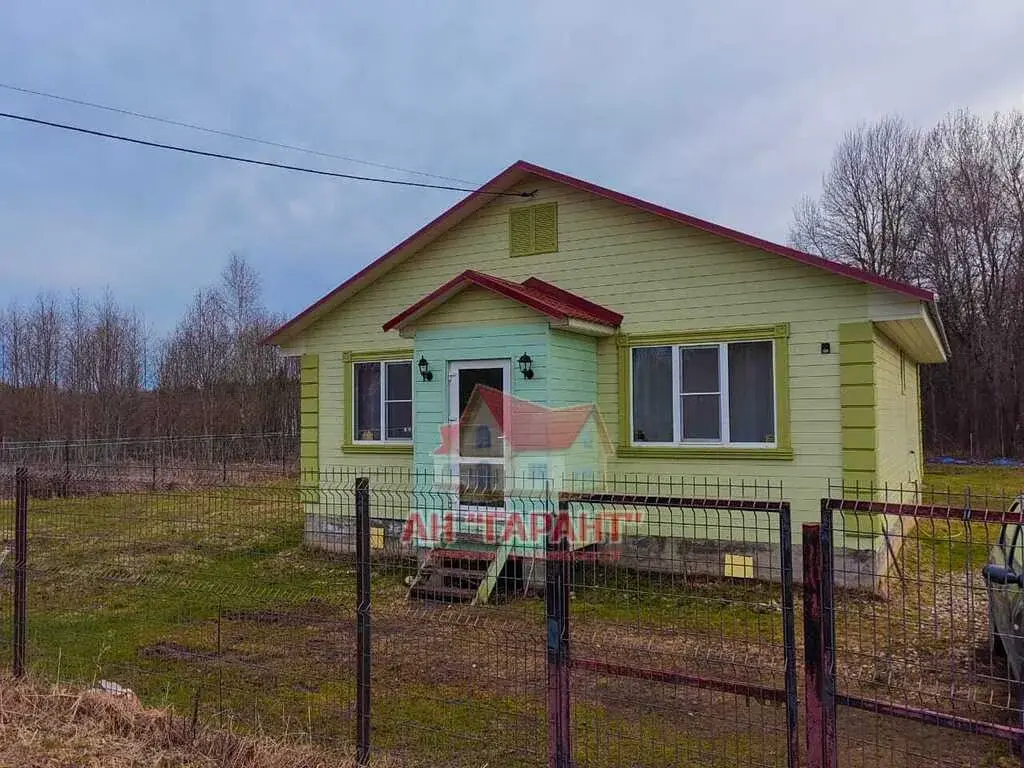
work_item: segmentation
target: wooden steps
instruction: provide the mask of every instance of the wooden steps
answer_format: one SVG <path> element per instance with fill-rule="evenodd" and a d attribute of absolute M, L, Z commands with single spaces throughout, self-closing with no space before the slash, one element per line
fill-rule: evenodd
<path fill-rule="evenodd" d="M 446 602 L 476 602 L 481 586 L 485 581 L 496 559 L 496 553 L 492 551 L 465 550 L 442 548 L 437 548 L 429 552 L 410 587 L 408 594 L 409 599 L 416 599 Z"/>
<path fill-rule="evenodd" d="M 477 589 L 477 595 L 473 603 L 487 603 L 498 583 L 512 550 L 512 544 L 502 544 L 497 549 Z"/>

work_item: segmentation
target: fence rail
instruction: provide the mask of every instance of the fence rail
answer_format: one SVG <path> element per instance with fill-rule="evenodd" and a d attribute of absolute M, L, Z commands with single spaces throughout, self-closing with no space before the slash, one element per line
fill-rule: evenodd
<path fill-rule="evenodd" d="M 254 435 L 221 435 L 112 440 L 81 440 L 18 442 L 0 442 L 0 478 L 12 482 L 0 482 L 0 495 L 12 488 L 14 469 L 19 466 L 32 468 L 30 492 L 33 496 L 67 496 L 72 493 L 94 495 L 134 489 L 156 491 L 186 487 L 195 488 L 213 485 L 261 483 L 274 478 L 293 478 L 298 472 L 298 438 L 281 432 Z"/>
<path fill-rule="evenodd" d="M 1024 511 L 1017 496 L 961 494 L 958 504 L 953 494 L 887 489 L 871 500 L 862 497 L 822 499 L 820 526 L 812 526 L 823 550 L 822 629 L 822 718 L 836 736 L 825 748 L 822 765 L 837 765 L 834 755 L 838 744 L 846 765 L 872 763 L 881 747 L 909 762 L 920 756 L 922 745 L 909 738 L 892 738 L 893 723 L 926 726 L 938 759 L 946 751 L 976 750 L 977 765 L 994 764 L 1000 754 L 1017 764 L 1024 752 L 1024 701 L 1016 697 L 1024 639 L 1012 614 L 1023 615 L 1020 594 L 1003 593 L 987 579 L 988 569 L 1011 551 L 1014 542 L 1004 542 L 1005 533 L 1024 524 Z M 855 543 L 865 535 L 865 521 L 881 543 L 867 559 L 856 557 Z M 860 585 L 870 584 L 882 598 L 869 602 L 834 585 Z M 1010 652 L 1000 660 L 999 646 Z M 863 627 L 874 627 L 867 638 Z"/>
<path fill-rule="evenodd" d="M 1024 514 L 1010 498 L 977 506 L 922 503 L 922 495 L 825 497 L 793 538 L 791 505 L 780 489 L 725 482 L 616 482 L 561 491 L 536 478 L 505 478 L 517 492 L 490 506 L 466 509 L 459 494 L 479 502 L 482 489 L 436 482 L 430 473 L 337 469 L 300 477 L 296 483 L 238 484 L 240 476 L 200 487 L 145 487 L 114 473 L 98 491 L 95 473 L 71 471 L 66 495 L 40 498 L 30 492 L 45 472 L 29 466 L 0 481 L 0 535 L 13 556 L 0 564 L 0 615 L 12 673 L 68 681 L 110 680 L 132 688 L 147 703 L 169 705 L 192 722 L 309 739 L 365 765 L 380 755 L 397 765 L 507 766 L 736 765 L 788 766 L 1005 765 L 1024 740 L 1020 705 L 1012 698 L 1015 630 L 989 621 L 993 552 L 1012 552 Z M 707 488 L 732 489 L 736 497 L 707 495 Z M 999 644 L 1011 652 L 1008 663 L 995 655 Z"/>
<path fill-rule="evenodd" d="M 298 454 L 298 435 L 278 432 L 273 433 L 171 436 L 146 438 L 50 440 L 42 441 L 0 441 L 0 466 L 66 467 L 113 467 L 125 465 L 159 466 L 164 469 L 175 466 L 219 467 L 223 464 L 295 465 Z"/>

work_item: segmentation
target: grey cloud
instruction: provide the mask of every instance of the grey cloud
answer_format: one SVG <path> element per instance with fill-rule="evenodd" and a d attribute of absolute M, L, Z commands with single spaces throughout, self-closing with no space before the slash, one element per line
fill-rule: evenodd
<path fill-rule="evenodd" d="M 837 139 L 851 126 L 893 111 L 926 125 L 957 105 L 986 110 L 1020 105 L 1024 63 L 1016 53 L 1024 9 L 1011 0 L 982 4 L 872 1 L 826 9 L 822 4 L 527 2 L 512 5 L 418 2 L 360 4 L 249 2 L 151 4 L 67 1 L 0 5 L 0 73 L 17 83 L 360 157 L 482 181 L 521 157 L 777 240 L 785 237 L 792 205 L 801 194 L 814 191 Z M 0 124 L 0 303 L 44 289 L 77 286 L 96 292 L 106 285 L 140 306 L 157 325 L 169 323 L 194 289 L 214 277 L 229 250 L 243 250 L 265 274 L 274 308 L 294 312 L 455 201 L 456 195 L 333 181 L 192 159 Z M 1 93 L 1 108 L 219 150 L 344 170 L 373 170 Z"/>

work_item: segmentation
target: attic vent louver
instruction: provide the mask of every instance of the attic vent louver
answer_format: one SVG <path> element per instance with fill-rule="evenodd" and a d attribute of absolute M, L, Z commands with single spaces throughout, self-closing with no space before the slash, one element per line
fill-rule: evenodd
<path fill-rule="evenodd" d="M 511 256 L 524 256 L 555 252 L 558 250 L 557 204 L 553 202 L 529 206 L 512 208 L 509 214 L 509 247 Z"/>

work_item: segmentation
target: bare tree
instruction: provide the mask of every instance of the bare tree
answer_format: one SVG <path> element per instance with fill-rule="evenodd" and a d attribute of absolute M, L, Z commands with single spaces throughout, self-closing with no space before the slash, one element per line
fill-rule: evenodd
<path fill-rule="evenodd" d="M 0 440 L 276 432 L 297 430 L 297 373 L 293 364 L 259 342 L 281 319 L 269 315 L 262 301 L 260 276 L 243 257 L 232 253 L 217 285 L 197 291 L 172 333 L 153 344 L 142 315 L 119 304 L 109 289 L 98 301 L 89 302 L 76 290 L 65 300 L 42 293 L 27 309 L 15 302 L 0 313 Z"/>
<path fill-rule="evenodd" d="M 26 385 L 28 381 L 25 357 L 28 353 L 28 339 L 27 320 L 23 311 L 17 302 L 12 302 L 6 311 L 2 313 L 0 328 L 0 343 L 3 347 L 5 368 L 4 373 L 5 379 L 10 386 L 16 388 Z"/>
<path fill-rule="evenodd" d="M 797 247 L 894 278 L 907 278 L 913 271 L 913 262 L 918 234 L 913 213 L 920 183 L 922 141 L 920 133 L 897 117 L 889 117 L 872 126 L 863 126 L 846 134 L 834 154 L 831 166 L 823 181 L 823 190 L 819 199 L 804 198 L 795 209 L 795 219 L 789 236 Z"/>
<path fill-rule="evenodd" d="M 804 200 L 796 210 L 792 238 L 797 245 L 887 276 L 916 281 L 936 289 L 952 350 L 949 365 L 926 367 L 923 381 L 928 449 L 1003 455 L 1024 454 L 1024 282 L 1024 115 L 1017 111 L 986 121 L 964 110 L 949 115 L 924 135 L 892 117 L 849 134 L 840 145 L 818 201 Z"/>

